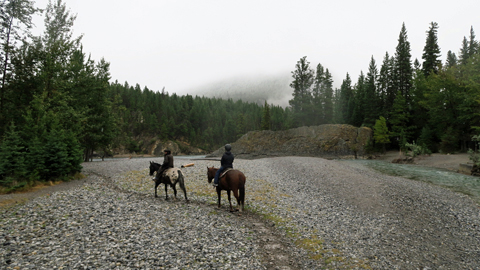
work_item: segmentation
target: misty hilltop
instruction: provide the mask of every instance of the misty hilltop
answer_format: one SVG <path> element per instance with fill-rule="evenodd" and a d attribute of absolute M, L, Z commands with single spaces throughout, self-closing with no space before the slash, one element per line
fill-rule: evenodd
<path fill-rule="evenodd" d="M 190 89 L 189 94 L 214 98 L 239 100 L 260 104 L 258 105 L 263 105 L 266 99 L 268 104 L 278 105 L 284 107 L 289 105 L 288 101 L 292 98 L 293 89 L 289 86 L 292 80 L 291 74 L 288 72 L 277 74 L 278 75 L 254 76 L 243 76 L 220 80 L 215 82 Z"/>

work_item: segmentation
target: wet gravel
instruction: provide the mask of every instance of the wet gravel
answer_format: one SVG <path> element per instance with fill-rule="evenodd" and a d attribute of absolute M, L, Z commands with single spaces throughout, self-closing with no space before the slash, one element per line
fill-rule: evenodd
<path fill-rule="evenodd" d="M 222 208 L 216 208 L 216 193 L 206 180 L 206 167 L 216 165 L 219 161 L 176 159 L 176 166 L 193 162 L 195 166 L 182 169 L 185 175 L 189 204 L 180 191 L 174 200 L 172 188 L 168 190 L 170 200 L 165 200 L 163 186 L 158 187 L 159 198 L 154 198 L 153 183 L 147 169 L 150 159 L 126 159 L 82 164 L 87 177 L 83 184 L 35 198 L 25 203 L 0 210 L 0 269 L 436 269 L 480 269 L 480 223 L 479 206 L 467 196 L 425 183 L 397 177 L 386 176 L 366 168 L 348 166 L 344 163 L 317 158 L 297 157 L 281 157 L 256 160 L 235 160 L 234 166 L 247 175 L 246 212 L 241 214 L 228 212 L 228 203 L 225 193 L 222 198 Z"/>

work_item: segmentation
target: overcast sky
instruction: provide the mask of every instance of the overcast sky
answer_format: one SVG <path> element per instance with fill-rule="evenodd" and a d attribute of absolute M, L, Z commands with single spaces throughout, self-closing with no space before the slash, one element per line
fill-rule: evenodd
<path fill-rule="evenodd" d="M 74 35 L 84 34 L 82 41 L 85 52 L 89 53 L 96 62 L 102 58 L 111 63 L 112 82 L 116 80 L 123 84 L 126 80 L 130 85 L 146 86 L 152 90 L 160 90 L 164 87 L 169 93 L 192 94 L 195 87 L 232 77 L 282 74 L 294 71 L 296 62 L 305 55 L 313 68 L 320 62 L 333 76 L 335 87 L 339 87 L 347 72 L 355 83 L 362 69 L 366 74 L 372 54 L 380 68 L 385 52 L 394 55 L 402 23 L 406 24 L 408 40 L 411 44 L 412 62 L 417 57 L 420 62 L 430 21 L 439 23 L 438 39 L 443 61 L 449 49 L 458 54 L 463 37 L 468 36 L 472 25 L 480 40 L 480 0 L 439 1 L 407 0 L 401 1 L 359 0 L 331 1 L 309 0 L 244 0 L 240 1 L 222 0 L 135 0 L 63 0 L 72 13 L 77 15 L 74 28 Z M 36 6 L 43 9 L 47 6 L 48 0 L 36 0 Z M 43 20 L 36 20 L 37 28 L 43 27 Z"/>

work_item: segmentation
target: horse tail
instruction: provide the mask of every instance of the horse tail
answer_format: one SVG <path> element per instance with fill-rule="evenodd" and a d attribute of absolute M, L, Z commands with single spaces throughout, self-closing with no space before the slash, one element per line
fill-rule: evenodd
<path fill-rule="evenodd" d="M 246 178 L 244 174 L 240 172 L 239 179 L 242 183 L 243 184 L 239 185 L 239 199 L 242 205 L 242 207 L 244 206 L 245 192 L 245 188 Z"/>
<path fill-rule="evenodd" d="M 185 189 L 184 181 L 184 177 L 182 171 L 179 169 L 177 170 L 178 176 L 177 182 L 179 182 L 180 187 L 183 189 Z"/>
<path fill-rule="evenodd" d="M 178 181 L 181 189 L 183 190 L 186 201 L 188 202 L 188 198 L 187 195 L 184 181 L 184 177 L 182 172 L 179 168 L 178 173 Z"/>

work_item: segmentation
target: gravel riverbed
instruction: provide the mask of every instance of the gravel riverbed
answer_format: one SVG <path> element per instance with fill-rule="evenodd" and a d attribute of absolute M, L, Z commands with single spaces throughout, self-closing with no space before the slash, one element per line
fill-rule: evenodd
<path fill-rule="evenodd" d="M 308 157 L 279 157 L 254 160 L 235 160 L 234 166 L 245 173 L 247 180 L 245 213 L 229 213 L 226 193 L 222 195 L 222 207 L 218 210 L 215 190 L 206 181 L 206 166 L 218 166 L 219 161 L 203 160 L 175 159 L 175 166 L 195 162 L 193 167 L 183 168 L 190 203 L 186 202 L 180 188 L 175 201 L 172 188 L 168 188 L 169 200 L 165 200 L 164 186 L 158 188 L 159 198 L 154 198 L 153 182 L 148 174 L 149 161 L 158 159 L 125 159 L 83 164 L 85 177 L 81 185 L 35 198 L 24 203 L 0 209 L 0 269 L 480 269 L 480 208 L 468 196 L 426 183 L 383 175 L 367 168 L 351 167 L 342 162 Z"/>

